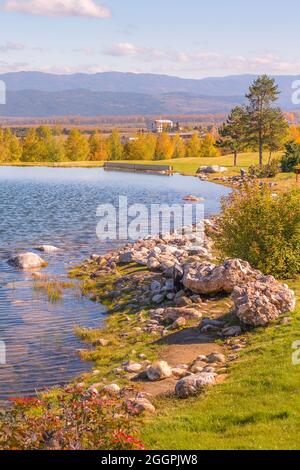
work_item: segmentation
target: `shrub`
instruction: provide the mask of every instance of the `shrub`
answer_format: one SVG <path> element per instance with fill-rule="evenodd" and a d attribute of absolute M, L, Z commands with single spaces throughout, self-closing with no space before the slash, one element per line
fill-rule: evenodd
<path fill-rule="evenodd" d="M 291 191 L 274 197 L 268 187 L 259 188 L 259 184 L 247 185 L 223 199 L 221 214 L 219 220 L 219 232 L 215 236 L 216 245 L 223 255 L 246 260 L 254 267 L 259 269 L 265 273 L 284 278 L 292 277 L 300 272 L 300 191 Z"/>
<path fill-rule="evenodd" d="M 1 413 L 0 428 L 0 450 L 7 450 L 129 450 L 139 450 L 143 449 L 142 443 L 132 435 L 133 431 L 133 418 L 128 415 L 123 403 L 113 398 L 109 399 L 98 396 L 94 398 L 83 396 L 74 390 L 69 390 L 69 394 L 63 392 L 55 399 L 46 401 L 30 398 L 14 399 L 14 407 Z"/>
<path fill-rule="evenodd" d="M 281 168 L 280 161 L 276 159 L 272 159 L 269 163 L 262 166 L 258 165 L 252 166 L 250 166 L 249 171 L 250 175 L 253 176 L 260 178 L 270 178 L 274 177 L 280 172 Z"/>
<path fill-rule="evenodd" d="M 286 172 L 290 172 L 294 171 L 296 166 L 300 164 L 300 144 L 299 144 L 295 142 L 291 142 L 287 144 L 286 143 L 285 152 L 285 153 L 282 159 L 281 166 L 282 164 L 282 171 Z"/>

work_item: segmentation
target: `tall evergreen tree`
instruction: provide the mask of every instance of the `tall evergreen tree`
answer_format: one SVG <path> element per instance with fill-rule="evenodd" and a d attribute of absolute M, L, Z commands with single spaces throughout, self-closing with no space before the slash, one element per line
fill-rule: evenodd
<path fill-rule="evenodd" d="M 263 75 L 256 79 L 249 89 L 249 93 L 245 96 L 248 100 L 247 110 L 245 122 L 246 126 L 246 132 L 249 143 L 258 148 L 259 154 L 259 164 L 263 165 L 263 153 L 264 147 L 267 143 L 270 136 L 270 124 L 275 118 L 273 105 L 277 100 L 280 93 L 274 79 L 272 79 L 266 75 Z M 276 119 L 281 121 L 282 117 L 279 108 L 277 108 L 277 112 Z M 277 131 L 280 132 L 280 125 Z M 285 132 L 284 127 L 281 132 Z"/>

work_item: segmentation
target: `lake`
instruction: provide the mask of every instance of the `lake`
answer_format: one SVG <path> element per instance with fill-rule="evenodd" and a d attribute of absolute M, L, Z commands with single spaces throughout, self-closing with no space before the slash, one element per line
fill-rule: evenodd
<path fill-rule="evenodd" d="M 99 220 L 95 212 L 99 204 L 108 203 L 116 205 L 120 195 L 128 197 L 129 204 L 140 203 L 148 206 L 152 203 L 183 204 L 183 197 L 191 194 L 205 199 L 205 216 L 218 212 L 221 197 L 229 193 L 229 189 L 194 177 L 185 177 L 177 174 L 170 176 L 116 172 L 107 172 L 102 169 L 24 168 L 0 167 L 0 340 L 6 344 L 6 365 L 0 365 L 0 399 L 19 396 L 28 396 L 43 388 L 66 383 L 76 376 L 89 369 L 91 365 L 78 359 L 77 349 L 86 347 L 74 334 L 74 326 L 101 327 L 105 318 L 105 308 L 79 296 L 76 289 L 66 289 L 62 300 L 52 304 L 45 295 L 33 289 L 34 284 L 31 272 L 19 272 L 7 264 L 7 258 L 23 251 L 33 251 L 36 246 L 47 244 L 59 247 L 60 251 L 55 254 L 41 256 L 50 264 L 43 272 L 63 278 L 71 267 L 93 253 L 104 253 L 121 242 L 101 242 L 96 236 L 96 227 Z"/>

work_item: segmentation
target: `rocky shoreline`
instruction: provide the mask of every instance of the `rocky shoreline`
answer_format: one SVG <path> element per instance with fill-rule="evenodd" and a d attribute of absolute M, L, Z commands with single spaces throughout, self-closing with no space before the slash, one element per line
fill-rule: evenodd
<path fill-rule="evenodd" d="M 109 301 L 109 314 L 121 315 L 126 312 L 125 320 L 131 329 L 123 332 L 121 327 L 115 331 L 116 342 L 131 340 L 144 344 L 145 353 L 126 361 L 109 371 L 108 376 L 116 379 L 104 385 L 107 379 L 89 386 L 85 393 L 96 396 L 100 393 L 123 397 L 128 410 L 134 414 L 155 413 L 154 398 L 163 394 L 171 395 L 181 399 L 197 395 L 206 389 L 226 379 L 228 365 L 246 345 L 245 332 L 254 327 L 265 326 L 295 308 L 295 295 L 286 285 L 278 282 L 271 276 L 265 276 L 242 260 L 227 260 L 219 265 L 215 260 L 211 231 L 217 230 L 217 221 L 205 220 L 205 235 L 202 246 L 196 244 L 195 227 L 186 227 L 184 233 L 176 232 L 162 236 L 138 241 L 102 256 L 94 254 L 73 274 L 80 278 L 89 279 L 93 286 L 93 300 L 103 302 L 103 294 Z M 181 339 L 176 350 L 176 340 L 172 350 L 177 362 L 170 363 L 158 354 L 157 361 L 148 360 L 147 347 L 153 343 L 172 344 L 172 340 L 179 335 Z M 220 312 L 217 318 L 213 314 L 214 301 L 221 299 L 232 303 L 229 316 L 226 311 Z M 94 345 L 104 349 L 110 342 L 104 338 L 98 338 Z M 113 279 L 114 290 L 106 291 L 105 278 Z M 102 281 L 102 294 L 97 295 L 97 284 Z M 190 345 L 191 330 L 196 347 Z M 122 303 L 124 295 L 131 299 Z M 125 381 L 126 385 L 122 388 L 119 382 Z M 87 388 L 83 382 L 78 387 Z"/>

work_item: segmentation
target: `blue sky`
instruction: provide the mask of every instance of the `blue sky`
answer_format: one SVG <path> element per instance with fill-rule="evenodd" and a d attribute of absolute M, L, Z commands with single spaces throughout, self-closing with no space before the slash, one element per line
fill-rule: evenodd
<path fill-rule="evenodd" d="M 200 78 L 207 76 L 247 73 L 300 74 L 299 34 L 300 0 L 287 0 L 283 2 L 267 0 L 218 0 L 208 2 L 199 0 L 36 0 L 0 0 L 0 73 L 22 70 L 39 70 L 58 73 L 115 71 L 161 73 L 185 77 Z"/>

